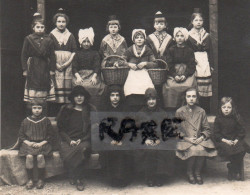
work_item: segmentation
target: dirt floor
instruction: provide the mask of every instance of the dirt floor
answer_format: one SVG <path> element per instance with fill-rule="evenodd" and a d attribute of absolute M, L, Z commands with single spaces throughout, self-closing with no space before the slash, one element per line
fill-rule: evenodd
<path fill-rule="evenodd" d="M 239 194 L 250 195 L 250 154 L 246 154 L 244 162 L 245 164 L 245 181 L 230 181 L 226 180 L 227 174 L 226 162 L 218 162 L 207 160 L 207 163 L 204 175 L 204 185 L 192 185 L 187 182 L 183 174 L 177 173 L 175 177 L 166 180 L 164 186 L 160 187 L 153 187 L 151 188 L 146 186 L 142 177 L 136 176 L 132 184 L 124 188 L 115 188 L 111 187 L 106 183 L 106 179 L 103 175 L 100 170 L 91 171 L 87 176 L 85 191 L 81 192 L 77 191 L 73 185 L 72 187 L 64 177 L 56 177 L 48 179 L 45 187 L 41 190 L 34 189 L 29 191 L 26 190 L 24 186 L 0 186 L 0 195 L 18 195 L 29 194 L 36 195 L 34 194 L 47 195 L 72 195 L 77 194 L 100 195 L 128 195 L 126 194 L 143 195 L 151 194 L 158 195 L 164 194 L 173 195 L 171 194 L 180 195 L 197 195 L 195 194 L 204 195 L 226 195 L 224 194 L 231 195 Z"/>

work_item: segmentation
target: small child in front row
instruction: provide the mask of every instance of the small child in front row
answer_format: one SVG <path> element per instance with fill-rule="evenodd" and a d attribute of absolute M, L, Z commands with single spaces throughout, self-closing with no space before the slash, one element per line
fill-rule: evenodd
<path fill-rule="evenodd" d="M 249 152 L 249 146 L 245 143 L 243 139 L 246 133 L 240 116 L 237 112 L 236 107 L 232 98 L 230 97 L 222 97 L 221 101 L 219 113 L 215 119 L 214 128 L 214 132 L 215 142 L 218 149 L 220 155 L 229 158 L 230 162 L 227 164 L 228 170 L 228 180 L 245 180 L 240 170 L 242 169 L 243 159 L 245 155 L 246 151 Z"/>
<path fill-rule="evenodd" d="M 45 161 L 45 156 L 50 156 L 52 153 L 52 148 L 49 142 L 52 132 L 52 126 L 50 121 L 47 117 L 43 115 L 43 111 L 45 104 L 44 100 L 38 99 L 33 99 L 31 103 L 32 115 L 24 119 L 21 125 L 19 133 L 19 140 L 21 144 L 19 151 L 19 156 L 26 158 L 26 168 L 28 176 L 28 181 L 26 184 L 26 189 L 32 189 L 34 185 L 33 177 L 34 165 L 37 164 L 38 172 L 38 181 L 36 187 L 38 189 L 42 189 L 44 186 Z M 35 160 L 38 163 L 34 163 Z"/>

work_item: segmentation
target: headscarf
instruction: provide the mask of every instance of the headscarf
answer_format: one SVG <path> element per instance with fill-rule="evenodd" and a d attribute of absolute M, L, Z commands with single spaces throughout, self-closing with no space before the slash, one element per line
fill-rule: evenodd
<path fill-rule="evenodd" d="M 173 38 L 174 37 L 175 38 L 178 32 L 181 32 L 184 36 L 185 42 L 188 38 L 189 34 L 187 29 L 182 27 L 178 27 L 174 28 Z"/>
<path fill-rule="evenodd" d="M 95 35 L 92 27 L 89 28 L 84 29 L 80 29 L 78 34 L 79 40 L 80 45 L 81 45 L 83 41 L 87 38 L 88 38 L 92 46 L 94 42 L 94 37 Z"/>
<path fill-rule="evenodd" d="M 143 35 L 146 40 L 146 33 L 144 29 L 134 29 L 132 32 L 132 41 L 134 41 L 135 35 L 137 35 L 139 33 Z"/>
<path fill-rule="evenodd" d="M 148 88 L 145 92 L 145 97 L 146 99 L 153 98 L 157 98 L 158 97 L 157 94 L 156 90 L 153 88 Z"/>

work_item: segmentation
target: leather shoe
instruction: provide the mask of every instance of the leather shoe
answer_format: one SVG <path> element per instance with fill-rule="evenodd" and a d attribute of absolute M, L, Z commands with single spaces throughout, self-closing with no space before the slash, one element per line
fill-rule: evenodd
<path fill-rule="evenodd" d="M 76 187 L 78 191 L 83 191 L 84 189 L 84 185 L 82 181 L 81 180 L 77 180 L 76 183 Z"/>
<path fill-rule="evenodd" d="M 192 184 L 196 184 L 196 181 L 193 175 L 194 174 L 191 174 L 187 175 L 189 183 Z"/>
<path fill-rule="evenodd" d="M 32 180 L 29 180 L 26 184 L 26 189 L 29 190 L 33 188 L 34 186 L 34 184 Z"/>
<path fill-rule="evenodd" d="M 200 185 L 204 184 L 203 183 L 203 180 L 200 174 L 196 174 L 195 176 L 196 180 L 196 183 Z"/>
<path fill-rule="evenodd" d="M 43 188 L 45 184 L 43 180 L 39 179 L 36 186 L 37 189 L 42 189 Z"/>

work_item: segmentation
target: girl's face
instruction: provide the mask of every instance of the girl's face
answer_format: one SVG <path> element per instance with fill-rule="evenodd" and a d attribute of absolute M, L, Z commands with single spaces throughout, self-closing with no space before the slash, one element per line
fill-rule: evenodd
<path fill-rule="evenodd" d="M 231 102 L 229 102 L 225 103 L 225 104 L 221 106 L 221 110 L 224 115 L 226 116 L 231 114 L 232 110 L 232 106 Z"/>
<path fill-rule="evenodd" d="M 115 35 L 118 34 L 119 30 L 119 26 L 116 24 L 110 24 L 109 27 L 109 31 L 111 35 Z"/>
<path fill-rule="evenodd" d="M 156 31 L 160 32 L 164 30 L 166 27 L 166 26 L 165 22 L 161 21 L 156 21 L 154 24 L 154 29 L 155 27 Z"/>
<path fill-rule="evenodd" d="M 150 97 L 147 101 L 147 106 L 150 108 L 152 108 L 156 106 L 157 102 L 156 98 Z"/>
<path fill-rule="evenodd" d="M 187 91 L 186 94 L 186 101 L 189 106 L 191 106 L 195 105 L 195 104 L 197 101 L 197 96 L 196 91 L 192 90 L 194 91 Z"/>
<path fill-rule="evenodd" d="M 37 117 L 41 115 L 42 111 L 43 111 L 42 106 L 38 105 L 33 105 L 32 108 L 32 114 Z"/>
<path fill-rule="evenodd" d="M 135 37 L 134 41 L 137 46 L 140 46 L 144 45 L 145 39 L 143 35 L 139 34 L 136 36 Z"/>
<path fill-rule="evenodd" d="M 36 23 L 34 27 L 33 26 L 33 31 L 37 34 L 43 34 L 45 32 L 45 28 L 44 24 L 40 23 Z"/>
<path fill-rule="evenodd" d="M 74 97 L 74 101 L 76 105 L 82 105 L 85 99 L 85 97 L 81 94 L 78 95 Z"/>
<path fill-rule="evenodd" d="M 182 32 L 179 31 L 176 35 L 175 38 L 177 44 L 179 45 L 183 45 L 184 41 L 185 43 L 185 38 Z"/>
<path fill-rule="evenodd" d="M 119 92 L 111 92 L 110 97 L 111 104 L 116 105 L 118 105 L 120 101 L 120 96 Z"/>
<path fill-rule="evenodd" d="M 56 24 L 57 29 L 61 31 L 65 30 L 67 23 L 66 24 L 66 19 L 63 17 L 59 16 L 57 19 Z"/>
<path fill-rule="evenodd" d="M 91 44 L 88 38 L 87 38 L 84 40 L 83 41 L 81 45 L 83 47 L 81 48 L 88 49 L 91 47 Z"/>
<path fill-rule="evenodd" d="M 203 18 L 199 16 L 196 16 L 193 20 L 192 22 L 193 26 L 195 29 L 199 29 L 202 28 L 203 24 Z"/>

